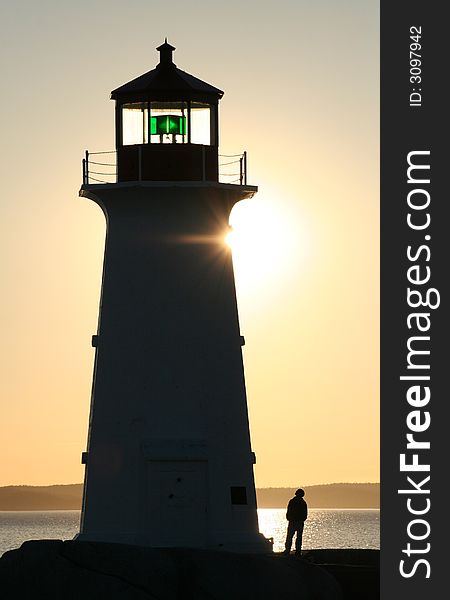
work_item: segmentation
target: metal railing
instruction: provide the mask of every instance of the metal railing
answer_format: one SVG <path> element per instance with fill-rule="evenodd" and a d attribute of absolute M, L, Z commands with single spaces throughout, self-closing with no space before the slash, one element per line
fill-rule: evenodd
<path fill-rule="evenodd" d="M 83 185 L 102 183 L 117 183 L 117 164 L 116 151 L 94 152 L 89 153 L 87 150 L 82 161 L 83 177 Z"/>
<path fill-rule="evenodd" d="M 219 181 L 223 183 L 227 183 L 243 185 L 247 185 L 247 153 L 245 150 L 242 154 L 230 155 L 219 155 Z M 225 166 L 227 171 L 234 171 L 230 173 L 221 171 Z M 221 159 L 225 159 L 225 162 L 221 162 Z"/>
<path fill-rule="evenodd" d="M 85 156 L 82 161 L 83 185 L 111 183 L 117 183 L 117 151 L 91 152 L 86 151 Z M 219 155 L 219 182 L 232 184 L 247 185 L 247 153 L 245 150 L 242 154 L 230 155 Z"/>

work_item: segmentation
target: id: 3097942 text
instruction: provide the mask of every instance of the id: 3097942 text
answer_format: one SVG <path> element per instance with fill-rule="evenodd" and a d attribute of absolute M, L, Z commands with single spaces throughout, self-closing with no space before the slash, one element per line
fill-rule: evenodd
<path fill-rule="evenodd" d="M 422 30 L 422 26 L 411 26 L 409 30 L 410 35 L 409 54 L 409 80 L 410 84 L 409 105 L 411 107 L 422 107 L 422 101 Z"/>

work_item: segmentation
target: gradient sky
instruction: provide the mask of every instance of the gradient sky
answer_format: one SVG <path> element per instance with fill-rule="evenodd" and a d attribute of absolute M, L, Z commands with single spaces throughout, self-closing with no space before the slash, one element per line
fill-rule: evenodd
<path fill-rule="evenodd" d="M 166 37 L 177 49 L 173 57 L 177 66 L 226 91 L 221 104 L 221 153 L 234 154 L 247 149 L 249 160 L 249 183 L 259 185 L 259 194 L 232 214 L 236 233 L 235 262 L 241 329 L 246 339 L 244 356 L 253 448 L 257 454 L 256 481 L 258 486 L 303 485 L 344 481 L 379 481 L 378 291 L 379 213 L 379 29 L 377 0 L 313 0 L 173 2 L 96 0 L 18 0 L 1 4 L 0 21 L 2 94 L 0 100 L 2 185 L 0 203 L 1 286 L 0 485 L 70 483 L 82 481 L 81 451 L 85 449 L 94 352 L 89 341 L 96 331 L 105 228 L 103 215 L 95 204 L 79 197 L 82 152 L 114 149 L 114 103 L 108 99 L 111 90 L 154 67 L 159 58 L 155 49 Z"/>

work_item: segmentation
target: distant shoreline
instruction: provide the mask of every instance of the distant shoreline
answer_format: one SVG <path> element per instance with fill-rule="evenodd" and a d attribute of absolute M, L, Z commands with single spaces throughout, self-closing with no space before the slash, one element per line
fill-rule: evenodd
<path fill-rule="evenodd" d="M 0 511 L 81 510 L 82 484 L 69 484 L 67 485 L 37 486 L 20 485 L 0 487 Z M 368 508 L 379 508 L 380 504 L 379 499 L 380 494 L 379 483 L 334 483 L 320 485 L 304 486 L 306 499 L 310 508 Z M 257 488 L 258 508 L 284 508 L 294 493 L 296 488 L 290 487 Z"/>

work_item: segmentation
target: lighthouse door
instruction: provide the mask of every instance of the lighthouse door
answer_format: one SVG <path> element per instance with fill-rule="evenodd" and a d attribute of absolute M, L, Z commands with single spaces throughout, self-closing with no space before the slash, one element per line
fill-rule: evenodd
<path fill-rule="evenodd" d="M 206 486 L 206 461 L 152 461 L 148 461 L 148 532 L 153 546 L 177 546 L 200 547 L 204 546 L 206 542 L 207 518 Z"/>

